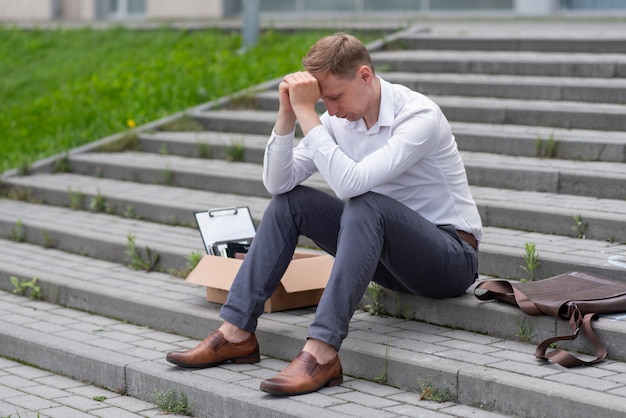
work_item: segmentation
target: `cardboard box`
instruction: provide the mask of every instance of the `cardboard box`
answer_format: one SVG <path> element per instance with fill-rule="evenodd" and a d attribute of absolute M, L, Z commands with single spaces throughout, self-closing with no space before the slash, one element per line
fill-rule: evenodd
<path fill-rule="evenodd" d="M 329 255 L 310 252 L 296 251 L 294 257 L 275 292 L 266 302 L 264 308 L 264 312 L 273 312 L 306 307 L 317 305 L 328 280 L 334 259 Z M 233 258 L 228 258 L 212 255 L 205 255 L 188 276 L 186 282 L 207 287 L 206 296 L 208 301 L 223 304 L 226 300 L 229 291 L 242 260 Z"/>
<path fill-rule="evenodd" d="M 209 302 L 225 303 L 230 288 L 243 260 L 236 258 L 228 258 L 220 256 L 221 250 L 220 244 L 229 241 L 241 241 L 250 242 L 256 234 L 256 228 L 248 207 L 230 207 L 195 212 L 196 221 L 207 253 L 187 277 L 186 282 L 207 287 L 206 296 Z M 265 312 L 273 312 L 317 305 L 328 280 L 334 259 L 328 255 L 316 252 L 296 251 L 292 260 L 277 289 L 264 306 Z"/>

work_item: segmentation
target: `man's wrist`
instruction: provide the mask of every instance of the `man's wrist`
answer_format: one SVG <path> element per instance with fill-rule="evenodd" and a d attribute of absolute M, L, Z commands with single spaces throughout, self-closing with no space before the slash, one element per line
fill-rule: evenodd
<path fill-rule="evenodd" d="M 279 111 L 275 126 L 274 127 L 274 132 L 278 135 L 282 136 L 287 135 L 295 130 L 296 116 L 292 111 L 286 112 L 281 112 Z"/>
<path fill-rule="evenodd" d="M 306 136 L 310 130 L 321 124 L 319 116 L 315 110 L 314 106 L 299 106 L 293 109 L 303 133 Z"/>

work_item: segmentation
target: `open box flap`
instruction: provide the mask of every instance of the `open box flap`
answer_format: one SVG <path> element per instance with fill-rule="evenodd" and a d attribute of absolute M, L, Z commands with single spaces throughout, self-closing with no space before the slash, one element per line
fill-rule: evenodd
<path fill-rule="evenodd" d="M 233 259 L 210 255 L 205 255 L 187 277 L 186 282 L 193 284 L 229 291 L 235 276 L 241 265 L 241 261 Z"/>
<path fill-rule="evenodd" d="M 290 264 L 281 281 L 281 282 L 287 293 L 291 293 L 316 289 L 323 289 L 327 284 L 334 261 L 333 257 L 326 254 L 318 254 L 295 252 L 295 258 Z"/>
<path fill-rule="evenodd" d="M 334 259 L 330 255 L 305 252 L 296 252 L 294 260 L 290 264 L 281 282 L 286 292 L 291 293 L 324 288 L 328 280 Z M 210 287 L 226 291 L 230 290 L 234 278 L 241 265 L 241 260 L 210 255 L 205 255 L 197 265 L 185 279 L 188 283 Z"/>

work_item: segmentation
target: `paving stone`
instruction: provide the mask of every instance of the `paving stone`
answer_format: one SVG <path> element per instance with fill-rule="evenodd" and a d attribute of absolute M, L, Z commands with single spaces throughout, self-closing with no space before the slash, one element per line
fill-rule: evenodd
<path fill-rule="evenodd" d="M 62 405 L 57 407 L 51 408 L 45 410 L 45 416 L 52 418 L 86 418 L 95 416 L 90 413 L 79 411 L 70 407 Z"/>
<path fill-rule="evenodd" d="M 43 409 L 52 408 L 59 405 L 58 403 L 44 398 L 39 397 L 34 395 L 25 394 L 12 397 L 9 399 L 11 403 L 20 407 L 27 409 L 41 410 Z"/>

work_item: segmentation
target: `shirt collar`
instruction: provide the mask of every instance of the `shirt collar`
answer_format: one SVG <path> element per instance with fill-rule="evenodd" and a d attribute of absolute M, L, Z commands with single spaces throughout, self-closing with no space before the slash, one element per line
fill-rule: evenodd
<path fill-rule="evenodd" d="M 377 124 L 380 126 L 392 126 L 394 119 L 394 112 L 393 91 L 391 85 L 386 81 L 379 77 L 377 78 L 380 80 L 381 92 L 381 101 L 379 114 L 379 118 Z"/>
<path fill-rule="evenodd" d="M 381 97 L 378 122 L 367 131 L 368 134 L 378 134 L 381 127 L 388 126 L 392 126 L 394 118 L 393 92 L 389 83 L 378 77 L 381 89 Z M 359 119 L 357 127 L 358 130 L 366 131 L 367 130 L 363 119 Z"/>

